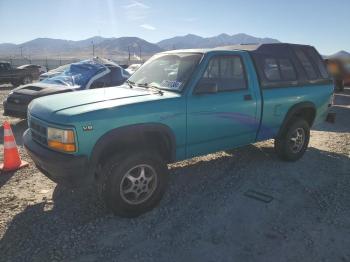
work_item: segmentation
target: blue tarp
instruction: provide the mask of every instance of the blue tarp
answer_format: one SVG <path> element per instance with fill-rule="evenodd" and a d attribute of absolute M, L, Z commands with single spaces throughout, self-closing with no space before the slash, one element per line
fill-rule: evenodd
<path fill-rule="evenodd" d="M 70 86 L 80 86 L 80 88 L 84 88 L 93 77 L 107 70 L 107 67 L 97 61 L 93 59 L 89 59 L 91 60 L 86 60 L 76 63 L 71 64 L 66 70 L 59 74 L 51 78 L 48 78 L 42 81 L 44 83 L 59 85 Z"/>

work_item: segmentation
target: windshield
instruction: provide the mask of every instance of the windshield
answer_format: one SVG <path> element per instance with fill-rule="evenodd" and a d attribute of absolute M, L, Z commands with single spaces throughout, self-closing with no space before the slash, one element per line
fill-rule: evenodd
<path fill-rule="evenodd" d="M 74 63 L 69 65 L 66 70 L 53 77 L 46 79 L 42 81 L 43 83 L 63 85 L 66 86 L 79 86 L 84 87 L 90 80 L 94 76 L 99 73 L 103 72 L 107 68 L 103 65 L 95 62 L 91 60 L 88 60 L 77 63 Z"/>
<path fill-rule="evenodd" d="M 155 55 L 136 71 L 133 76 L 130 77 L 129 81 L 135 83 L 136 85 L 153 86 L 162 89 L 177 91 L 181 91 L 184 85 L 201 59 L 202 54 L 188 53 L 179 53 L 177 54 L 163 54 Z"/>

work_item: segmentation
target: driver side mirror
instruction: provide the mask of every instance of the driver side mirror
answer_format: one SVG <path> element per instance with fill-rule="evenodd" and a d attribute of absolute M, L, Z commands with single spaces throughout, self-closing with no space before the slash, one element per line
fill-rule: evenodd
<path fill-rule="evenodd" d="M 199 82 L 196 87 L 194 93 L 197 94 L 210 94 L 217 93 L 218 91 L 218 87 L 217 83 L 209 82 Z"/>

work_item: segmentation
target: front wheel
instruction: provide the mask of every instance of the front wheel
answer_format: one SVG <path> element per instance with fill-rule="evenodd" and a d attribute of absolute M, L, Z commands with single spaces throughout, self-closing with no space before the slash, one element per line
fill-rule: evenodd
<path fill-rule="evenodd" d="M 275 150 L 280 158 L 287 161 L 295 161 L 301 158 L 304 154 L 308 146 L 309 141 L 310 137 L 310 127 L 307 121 L 303 119 L 298 118 L 291 121 L 291 122 L 281 134 L 278 138 L 275 139 Z"/>
<path fill-rule="evenodd" d="M 165 163 L 159 155 L 155 152 L 139 151 L 141 152 L 133 152 L 112 156 L 103 166 L 100 181 L 99 191 L 107 206 L 117 215 L 127 217 L 134 217 L 142 214 L 150 210 L 158 204 L 165 190 L 166 186 L 168 169 Z"/>

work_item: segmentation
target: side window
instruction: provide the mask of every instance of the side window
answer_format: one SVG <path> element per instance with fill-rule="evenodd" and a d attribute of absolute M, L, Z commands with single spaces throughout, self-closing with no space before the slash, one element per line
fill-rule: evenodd
<path fill-rule="evenodd" d="M 97 79 L 91 84 L 90 89 L 94 89 L 98 88 L 109 87 L 110 85 L 110 83 L 111 73 L 109 73 Z"/>
<path fill-rule="evenodd" d="M 111 72 L 110 73 L 110 79 L 111 79 L 109 87 L 110 86 L 116 86 L 122 84 L 122 78 L 121 74 L 122 74 L 121 68 L 117 67 L 110 68 Z"/>
<path fill-rule="evenodd" d="M 318 53 L 317 54 L 316 50 L 313 48 L 310 47 L 306 49 L 306 51 L 309 56 L 312 60 L 313 62 L 317 67 L 322 77 L 322 78 L 326 79 L 329 78 L 329 75 L 326 67 L 325 64 Z"/>
<path fill-rule="evenodd" d="M 273 58 L 265 58 L 264 61 L 264 73 L 267 79 L 271 81 L 279 81 L 281 80 L 281 76 L 279 70 L 277 60 Z"/>
<path fill-rule="evenodd" d="M 218 87 L 218 91 L 230 91 L 242 89 L 246 89 L 247 87 L 246 81 L 245 74 L 242 61 L 240 57 L 232 55 L 233 56 L 218 56 L 211 59 L 200 81 L 203 82 L 216 83 Z"/>
<path fill-rule="evenodd" d="M 301 63 L 303 67 L 304 68 L 306 73 L 309 80 L 314 80 L 318 78 L 316 71 L 312 64 L 312 63 L 306 55 L 301 49 L 297 48 L 296 50 L 295 48 L 295 52 L 298 59 Z"/>
<path fill-rule="evenodd" d="M 220 71 L 220 58 L 218 57 L 211 59 L 205 72 L 203 78 L 214 79 L 219 78 L 220 76 L 219 69 Z"/>
<path fill-rule="evenodd" d="M 292 81 L 298 80 L 297 79 L 297 77 L 296 72 L 291 61 L 288 59 L 279 59 L 279 62 L 280 70 L 283 80 Z"/>

